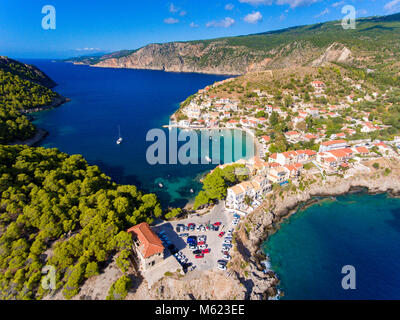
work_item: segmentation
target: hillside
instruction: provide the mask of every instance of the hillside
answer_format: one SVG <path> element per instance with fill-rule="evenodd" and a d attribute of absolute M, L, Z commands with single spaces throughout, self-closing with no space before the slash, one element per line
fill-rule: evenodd
<path fill-rule="evenodd" d="M 54 107 L 64 103 L 66 99 L 50 89 L 57 84 L 41 71 L 33 66 L 24 64 L 6 57 L 0 57 L 0 143 L 9 143 L 18 140 L 24 140 L 30 138 L 35 135 L 36 129 L 23 114 L 43 108 Z"/>
<path fill-rule="evenodd" d="M 194 72 L 236 75 L 254 71 L 283 68 L 294 66 L 319 66 L 327 62 L 338 62 L 350 64 L 360 67 L 368 67 L 382 65 L 384 60 L 386 65 L 394 65 L 398 69 L 397 61 L 399 57 L 400 35 L 400 13 L 389 16 L 358 19 L 356 30 L 343 30 L 340 21 L 335 21 L 245 36 L 221 38 L 217 39 L 185 42 L 174 42 L 162 44 L 151 44 L 137 50 L 126 50 L 117 52 L 99 57 L 87 57 L 67 60 L 77 63 L 92 65 L 98 67 L 149 69 L 179 72 Z"/>
<path fill-rule="evenodd" d="M 5 72 L 9 72 L 20 77 L 25 80 L 28 80 L 46 87 L 51 88 L 55 87 L 57 85 L 53 80 L 40 70 L 34 66 L 22 63 L 4 56 L 0 56 L 0 69 Z"/>

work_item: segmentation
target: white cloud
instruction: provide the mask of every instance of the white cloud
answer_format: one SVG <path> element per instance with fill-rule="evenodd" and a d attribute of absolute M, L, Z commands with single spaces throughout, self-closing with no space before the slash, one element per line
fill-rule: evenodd
<path fill-rule="evenodd" d="M 228 28 L 232 26 L 235 22 L 235 20 L 229 17 L 226 17 L 225 19 L 218 21 L 211 21 L 207 23 L 206 22 L 206 27 L 221 27 Z"/>
<path fill-rule="evenodd" d="M 320 1 L 321 0 L 239 0 L 239 2 L 243 3 L 247 3 L 255 6 L 262 5 L 271 5 L 275 3 L 275 4 L 280 5 L 290 5 L 291 8 L 295 8 L 297 7 L 310 5 Z"/>
<path fill-rule="evenodd" d="M 330 13 L 330 10 L 327 8 L 315 16 L 315 18 L 318 18 L 326 15 Z"/>
<path fill-rule="evenodd" d="M 182 8 L 176 6 L 172 3 L 170 3 L 169 8 L 169 12 L 173 14 L 179 14 L 179 16 L 184 16 L 188 13 L 184 10 L 182 10 Z"/>
<path fill-rule="evenodd" d="M 245 16 L 244 21 L 248 22 L 246 23 L 256 24 L 261 21 L 262 21 L 263 17 L 261 13 L 258 11 L 256 12 L 254 12 Z"/>
<path fill-rule="evenodd" d="M 277 0 L 277 4 L 279 5 L 283 5 L 287 4 L 290 5 L 291 8 L 295 8 L 297 7 L 310 5 L 320 1 L 321 0 Z"/>
<path fill-rule="evenodd" d="M 226 9 L 224 10 L 230 11 L 234 9 L 234 5 L 230 3 L 228 4 L 226 4 L 224 8 Z"/>
<path fill-rule="evenodd" d="M 172 2 L 169 7 L 169 12 L 173 13 L 177 13 L 179 11 L 179 7 L 178 9 Z"/>
<path fill-rule="evenodd" d="M 343 6 L 345 3 L 345 1 L 338 1 L 340 2 L 336 2 L 332 4 L 332 7 L 337 8 L 335 7 Z"/>
<path fill-rule="evenodd" d="M 77 51 L 101 51 L 101 49 L 99 48 L 91 48 L 88 47 L 84 48 L 80 48 L 74 49 Z"/>
<path fill-rule="evenodd" d="M 356 16 L 361 15 L 367 15 L 368 13 L 369 12 L 365 9 L 359 9 L 361 10 L 357 10 L 356 14 L 358 15 Z"/>
<path fill-rule="evenodd" d="M 243 3 L 247 3 L 255 6 L 260 5 L 271 5 L 273 4 L 273 0 L 239 0 L 239 2 Z"/>
<path fill-rule="evenodd" d="M 200 26 L 198 25 L 193 22 L 191 22 L 190 25 L 191 28 L 197 28 Z"/>
<path fill-rule="evenodd" d="M 393 12 L 398 11 L 396 10 L 400 9 L 400 0 L 393 0 L 385 4 L 384 8 L 386 11 Z"/>
<path fill-rule="evenodd" d="M 171 17 L 169 18 L 164 19 L 164 23 L 167 24 L 175 24 L 179 22 L 179 20 Z"/>

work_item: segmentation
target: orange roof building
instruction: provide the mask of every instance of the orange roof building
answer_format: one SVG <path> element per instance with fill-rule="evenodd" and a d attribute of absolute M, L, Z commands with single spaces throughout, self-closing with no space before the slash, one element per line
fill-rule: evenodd
<path fill-rule="evenodd" d="M 164 251 L 164 247 L 159 237 L 158 237 L 147 223 L 141 223 L 127 230 L 127 232 L 132 234 L 137 247 L 144 259 L 147 259 L 155 255 L 162 255 Z"/>

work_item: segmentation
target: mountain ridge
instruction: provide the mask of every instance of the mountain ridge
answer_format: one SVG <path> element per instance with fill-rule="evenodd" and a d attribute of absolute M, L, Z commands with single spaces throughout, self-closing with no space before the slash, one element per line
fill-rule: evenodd
<path fill-rule="evenodd" d="M 252 71 L 259 71 L 296 66 L 318 66 L 317 60 L 323 63 L 327 60 L 331 62 L 349 63 L 359 67 L 368 67 L 378 55 L 377 48 L 384 51 L 389 55 L 397 56 L 400 46 L 400 13 L 392 15 L 363 18 L 357 19 L 357 26 L 355 30 L 344 30 L 339 20 L 302 26 L 298 26 L 248 35 L 202 40 L 171 42 L 159 44 L 155 43 L 133 50 L 122 50 L 99 57 L 73 58 L 65 60 L 79 64 L 86 64 L 97 67 L 116 68 L 147 69 L 175 72 L 191 72 L 240 75 Z M 341 46 L 346 53 L 342 55 L 327 54 L 332 46 Z"/>

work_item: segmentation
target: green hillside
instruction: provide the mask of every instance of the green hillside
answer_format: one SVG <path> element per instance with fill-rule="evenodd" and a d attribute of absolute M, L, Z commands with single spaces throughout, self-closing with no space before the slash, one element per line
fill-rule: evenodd
<path fill-rule="evenodd" d="M 38 69 L 32 66 L 26 65 L 11 59 L 4 57 L 0 57 L 0 144 L 11 142 L 15 140 L 23 140 L 31 137 L 37 132 L 35 128 L 23 114 L 26 111 L 51 105 L 54 101 L 63 99 L 60 95 L 54 92 L 49 88 L 56 84 L 46 75 Z"/>
<path fill-rule="evenodd" d="M 400 68 L 398 64 L 400 52 L 400 13 L 392 15 L 379 17 L 362 18 L 357 20 L 356 29 L 343 29 L 340 21 L 334 21 L 250 35 L 184 42 L 175 42 L 163 44 L 156 44 L 157 50 L 148 49 L 155 46 L 151 45 L 135 50 L 124 50 L 99 57 L 68 59 L 72 61 L 94 65 L 101 63 L 105 67 L 110 59 L 114 60 L 112 67 L 131 67 L 132 63 L 128 63 L 130 58 L 134 63 L 134 68 L 149 68 L 174 71 L 179 69 L 209 72 L 214 70 L 221 74 L 224 70 L 230 72 L 244 74 L 250 65 L 262 63 L 258 70 L 310 65 L 323 54 L 331 45 L 336 44 L 351 51 L 352 56 L 344 62 L 362 68 L 369 68 L 373 67 L 392 72 L 399 72 Z M 145 56 L 151 58 L 151 65 L 140 65 L 141 59 Z M 177 49 L 173 45 L 185 45 L 185 51 Z M 182 65 L 189 68 L 184 69 Z"/>

